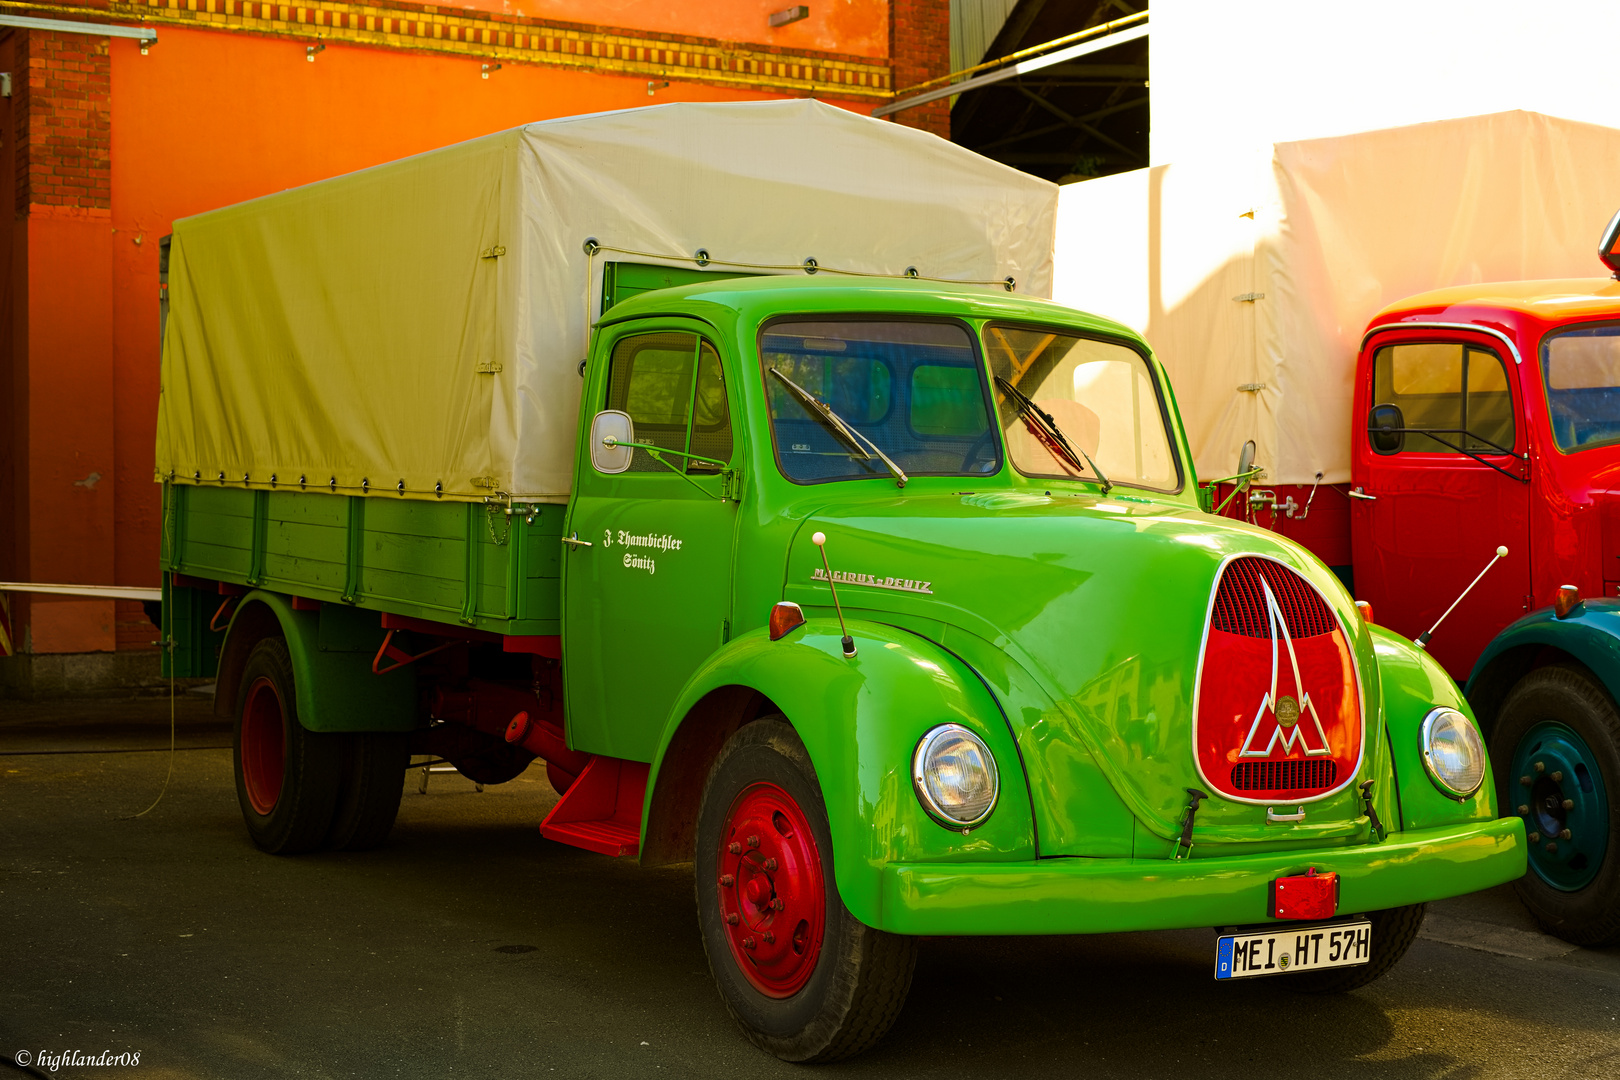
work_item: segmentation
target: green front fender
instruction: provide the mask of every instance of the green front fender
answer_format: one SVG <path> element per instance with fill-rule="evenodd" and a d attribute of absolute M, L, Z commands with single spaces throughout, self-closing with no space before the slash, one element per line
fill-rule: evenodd
<path fill-rule="evenodd" d="M 837 622 L 815 618 L 774 643 L 763 628 L 742 635 L 717 652 L 687 683 L 662 733 L 647 789 L 643 835 L 654 826 L 647 820 L 661 767 L 678 730 L 704 696 L 727 687 L 745 687 L 770 699 L 800 735 L 814 766 L 828 812 L 836 882 L 845 905 L 867 925 L 881 925 L 882 868 L 889 863 L 1026 861 L 1035 857 L 1030 797 L 1018 750 L 1002 714 L 980 680 L 961 661 L 926 640 L 890 626 L 855 620 L 848 624 L 859 653 L 844 659 Z M 1000 779 L 1000 795 L 989 820 L 967 834 L 941 826 L 922 809 L 914 792 L 910 772 L 912 753 L 926 731 L 946 722 L 962 724 L 982 738 L 994 756 Z"/>
<path fill-rule="evenodd" d="M 1456 683 L 1431 656 L 1408 639 L 1381 627 L 1370 627 L 1380 673 L 1385 722 L 1393 760 L 1399 799 L 1399 827 L 1404 830 L 1418 830 L 1495 817 L 1493 786 L 1487 778 L 1471 798 L 1459 801 L 1441 792 L 1424 766 L 1420 742 L 1423 719 L 1439 705 L 1456 709 L 1473 719 L 1473 712 Z"/>
<path fill-rule="evenodd" d="M 285 639 L 293 669 L 298 717 L 304 729 L 320 732 L 408 732 L 416 726 L 416 688 L 413 668 L 409 666 L 378 676 L 370 669 L 383 635 L 377 613 L 324 603 L 319 611 L 295 610 L 289 596 L 262 590 L 248 592 L 238 604 L 225 635 L 227 650 L 242 623 L 259 623 L 250 613 L 260 604 L 272 612 Z"/>

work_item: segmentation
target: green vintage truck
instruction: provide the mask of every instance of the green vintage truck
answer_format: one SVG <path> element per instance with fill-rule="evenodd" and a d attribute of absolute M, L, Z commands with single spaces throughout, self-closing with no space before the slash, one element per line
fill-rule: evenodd
<path fill-rule="evenodd" d="M 1044 189 L 914 132 L 797 103 L 542 125 L 180 222 L 165 250 L 165 354 L 157 467 L 164 490 L 165 631 L 176 675 L 216 675 L 218 708 L 234 717 L 238 798 L 253 843 L 275 854 L 381 844 L 397 812 L 408 754 L 436 754 L 482 784 L 509 780 L 540 759 L 561 797 L 538 828 L 550 840 L 652 865 L 693 862 L 700 930 L 724 1003 L 752 1042 L 787 1061 L 833 1060 L 873 1045 L 902 1008 L 920 937 L 1213 928 L 1216 979 L 1280 974 L 1302 991 L 1350 990 L 1388 970 L 1415 939 L 1426 902 L 1510 881 L 1525 871 L 1524 824 L 1495 816 L 1485 750 L 1456 683 L 1410 642 L 1367 623 L 1332 573 L 1301 547 L 1262 529 L 1205 513 L 1170 384 L 1143 340 L 1119 325 L 1023 294 L 1040 276 Z M 781 227 L 808 236 L 791 260 L 749 247 L 748 230 L 691 253 L 626 236 L 637 214 L 548 216 L 575 164 L 672 142 L 689 158 L 764 161 L 703 211 L 712 176 L 649 197 L 722 236 L 736 206 L 758 205 L 777 136 L 821 160 L 849 160 L 849 138 L 904 150 L 891 169 L 866 156 L 867 204 L 846 191 Z M 927 181 L 901 158 L 942 153 Z M 546 409 L 567 406 L 575 422 L 547 428 Z M 939 210 L 973 197 L 977 220 Z"/>

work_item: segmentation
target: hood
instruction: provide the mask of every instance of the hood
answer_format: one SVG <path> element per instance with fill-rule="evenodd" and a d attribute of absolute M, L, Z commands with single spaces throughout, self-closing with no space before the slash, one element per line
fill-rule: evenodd
<path fill-rule="evenodd" d="M 1036 795 L 1042 854 L 1075 854 L 1086 830 L 1065 828 L 1065 792 L 1048 790 L 1075 754 L 1088 752 L 1142 827 L 1162 845 L 1179 833 L 1192 787 L 1210 795 L 1196 816 L 1200 844 L 1275 842 L 1285 834 L 1266 814 L 1305 811 L 1304 821 L 1285 830 L 1288 841 L 1352 835 L 1363 812 L 1353 785 L 1378 738 L 1376 668 L 1368 633 L 1338 580 L 1309 553 L 1273 533 L 1173 503 L 1132 497 L 1008 492 L 894 497 L 819 511 L 805 520 L 791 547 L 784 596 L 803 605 L 830 606 L 824 571 L 810 534 L 825 531 L 827 554 L 845 611 L 880 621 L 899 615 L 912 628 L 936 624 L 947 649 L 969 634 L 1024 668 L 1052 700 L 1047 711 L 1007 710 Z"/>

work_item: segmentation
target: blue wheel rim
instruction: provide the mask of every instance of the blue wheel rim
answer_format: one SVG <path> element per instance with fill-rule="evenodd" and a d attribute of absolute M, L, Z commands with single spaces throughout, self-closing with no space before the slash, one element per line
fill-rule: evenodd
<path fill-rule="evenodd" d="M 1570 893 L 1591 884 L 1602 865 L 1609 841 L 1609 808 L 1604 780 L 1594 753 L 1577 733 L 1562 723 L 1544 722 L 1533 726 L 1521 739 L 1512 757 L 1512 768 L 1506 787 L 1508 805 L 1502 809 L 1524 819 L 1529 840 L 1529 870 L 1550 886 Z"/>

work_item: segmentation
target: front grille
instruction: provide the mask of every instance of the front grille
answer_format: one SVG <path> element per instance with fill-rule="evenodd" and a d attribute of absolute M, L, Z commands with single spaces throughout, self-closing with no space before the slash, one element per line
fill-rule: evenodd
<path fill-rule="evenodd" d="M 1316 590 L 1297 574 L 1278 563 L 1256 557 L 1241 557 L 1228 564 L 1220 581 L 1213 609 L 1212 624 L 1214 629 L 1249 637 L 1270 638 L 1270 627 L 1261 580 L 1269 585 L 1281 611 L 1290 636 L 1296 639 L 1330 633 L 1337 625 L 1331 609 Z"/>
<path fill-rule="evenodd" d="M 1318 759 L 1241 762 L 1232 768 L 1232 784 L 1237 791 L 1286 791 L 1302 793 L 1330 788 L 1335 784 L 1338 766 L 1332 759 Z"/>

